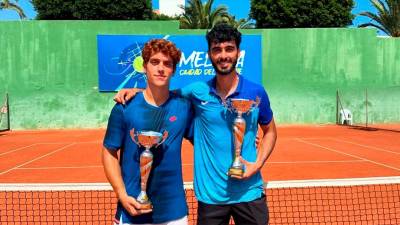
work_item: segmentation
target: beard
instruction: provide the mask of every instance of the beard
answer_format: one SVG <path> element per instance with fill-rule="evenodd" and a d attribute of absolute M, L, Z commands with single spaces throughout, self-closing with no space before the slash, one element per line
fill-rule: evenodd
<path fill-rule="evenodd" d="M 231 59 L 219 60 L 216 62 L 213 60 L 211 60 L 212 65 L 216 72 L 216 74 L 224 75 L 228 75 L 236 69 L 237 60 L 239 60 L 236 57 L 235 59 Z M 228 68 L 224 69 L 220 69 L 218 66 L 218 63 L 222 62 L 225 61 L 232 62 L 232 65 Z"/>

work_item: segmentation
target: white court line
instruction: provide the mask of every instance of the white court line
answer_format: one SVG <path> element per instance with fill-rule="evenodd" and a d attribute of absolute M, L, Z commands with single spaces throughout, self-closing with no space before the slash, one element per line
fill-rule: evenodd
<path fill-rule="evenodd" d="M 102 143 L 102 141 L 84 141 L 80 142 L 40 142 L 36 144 L 68 144 L 72 143 L 79 144 L 83 144 L 98 143 Z"/>
<path fill-rule="evenodd" d="M 2 175 L 9 172 L 13 170 L 21 167 L 30 163 L 38 160 L 45 157 L 55 153 L 69 147 L 73 145 L 75 145 L 75 143 L 70 143 L 72 144 L 69 144 L 63 147 L 57 149 L 44 155 L 38 157 L 24 163 L 17 166 L 11 168 L 5 171 L 1 172 L 0 171 L 0 175 Z"/>
<path fill-rule="evenodd" d="M 30 167 L 16 168 L 16 170 L 42 170 L 59 169 L 78 169 L 95 168 L 103 168 L 103 166 L 99 166 L 101 165 L 97 166 L 84 166 L 68 167 Z"/>
<path fill-rule="evenodd" d="M 303 138 L 301 139 L 308 140 L 319 140 L 330 139 L 330 137 L 309 137 L 307 138 Z M 294 141 L 299 137 L 282 137 L 277 140 L 286 141 Z"/>
<path fill-rule="evenodd" d="M 38 145 L 55 144 L 71 144 L 71 142 L 40 142 L 36 143 L 26 146 L 11 150 L 6 152 L 0 153 L 0 157 L 4 155 L 12 153 L 18 151 L 23 150 L 23 149 Z M 96 143 L 100 143 L 103 141 L 88 141 L 86 142 L 74 142 L 77 144 L 85 144 Z"/>
<path fill-rule="evenodd" d="M 320 160 L 318 161 L 292 161 L 288 162 L 282 161 L 271 162 L 267 162 L 267 164 L 300 164 L 305 163 L 303 164 L 314 163 L 340 163 L 357 162 L 365 162 L 365 160 L 342 160 L 332 161 L 334 160 L 328 161 L 330 160 L 326 161 Z"/>
<path fill-rule="evenodd" d="M 400 152 L 398 152 L 392 151 L 377 147 L 367 145 L 359 144 L 354 142 L 346 141 L 335 138 L 331 138 L 331 139 L 336 141 L 341 142 L 347 143 L 359 146 L 372 149 L 384 152 L 396 154 L 400 155 Z"/>
<path fill-rule="evenodd" d="M 345 155 L 350 156 L 354 158 L 355 158 L 367 161 L 371 163 L 385 167 L 398 171 L 400 171 L 400 168 L 398 168 L 385 164 L 381 163 L 371 160 L 361 157 L 357 156 L 347 153 L 337 150 L 327 147 L 323 146 L 310 142 L 303 140 L 299 138 L 297 138 L 298 141 L 304 143 L 318 147 L 331 151 Z"/>
<path fill-rule="evenodd" d="M 17 148 L 6 152 L 1 153 L 0 156 L 1 156 L 14 152 L 27 148 L 37 145 L 39 144 L 37 143 L 32 144 L 27 146 Z"/>
<path fill-rule="evenodd" d="M 113 191 L 112 186 L 108 183 L 0 183 L 0 191 L 75 191 L 73 190 L 80 191 L 94 191 L 92 190 L 101 191 Z"/>
<path fill-rule="evenodd" d="M 327 161 L 322 160 L 316 161 L 280 161 L 270 162 L 266 162 L 266 164 L 305 164 L 322 163 L 349 163 L 362 162 L 366 162 L 366 160 L 360 159 L 358 160 L 325 160 Z M 193 164 L 182 164 L 182 166 L 193 166 Z"/>
<path fill-rule="evenodd" d="M 0 191 L 75 191 L 73 190 L 80 191 L 113 191 L 112 186 L 108 183 L 0 183 Z M 185 189 L 189 189 L 193 190 L 193 182 L 183 182 Z"/>

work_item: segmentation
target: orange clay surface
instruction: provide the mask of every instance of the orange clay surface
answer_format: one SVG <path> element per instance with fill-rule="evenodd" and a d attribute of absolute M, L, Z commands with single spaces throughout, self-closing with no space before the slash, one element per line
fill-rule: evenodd
<path fill-rule="evenodd" d="M 400 176 L 400 124 L 398 125 L 377 126 L 368 130 L 358 128 L 332 125 L 316 126 L 278 126 L 278 138 L 276 146 L 272 154 L 262 169 L 262 173 L 265 181 L 316 179 L 374 177 L 387 176 Z M 57 130 L 35 131 L 13 131 L 0 133 L 0 183 L 55 183 L 106 182 L 101 161 L 102 140 L 106 130 Z M 190 143 L 184 140 L 182 152 L 183 172 L 184 181 L 193 181 L 193 148 Z"/>

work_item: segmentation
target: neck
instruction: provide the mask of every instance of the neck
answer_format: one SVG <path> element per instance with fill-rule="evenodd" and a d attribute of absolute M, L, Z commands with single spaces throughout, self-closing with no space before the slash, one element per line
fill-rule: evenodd
<path fill-rule="evenodd" d="M 217 73 L 216 80 L 216 89 L 218 93 L 218 94 L 222 99 L 226 99 L 226 97 L 233 93 L 236 89 L 238 85 L 239 79 L 238 75 L 237 75 L 236 71 L 234 71 L 230 74 L 226 75 L 218 75 Z"/>
<path fill-rule="evenodd" d="M 161 105 L 168 100 L 169 96 L 169 90 L 168 85 L 164 87 L 157 87 L 150 84 L 148 84 L 143 94 L 144 94 L 144 97 L 147 102 L 152 105 L 159 106 Z"/>

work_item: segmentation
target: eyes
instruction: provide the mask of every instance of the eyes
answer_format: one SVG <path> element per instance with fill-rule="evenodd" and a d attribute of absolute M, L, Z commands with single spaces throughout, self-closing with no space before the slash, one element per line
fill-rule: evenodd
<path fill-rule="evenodd" d="M 150 59 L 149 62 L 151 65 L 156 66 L 160 65 L 161 64 L 168 68 L 173 68 L 173 62 L 169 60 L 161 61 L 163 60 L 157 59 Z"/>
<path fill-rule="evenodd" d="M 227 46 L 223 48 L 218 46 L 214 46 L 216 47 L 211 48 L 211 52 L 212 54 L 216 54 L 220 53 L 224 50 L 227 53 L 232 53 L 236 51 L 237 50 L 235 46 Z"/>

